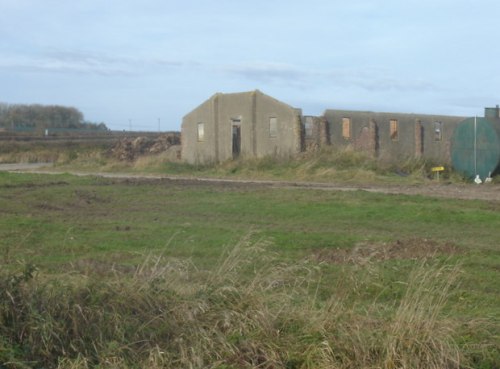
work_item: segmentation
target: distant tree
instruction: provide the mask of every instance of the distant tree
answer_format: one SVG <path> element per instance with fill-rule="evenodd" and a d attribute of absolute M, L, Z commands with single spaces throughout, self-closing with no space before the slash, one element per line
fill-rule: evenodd
<path fill-rule="evenodd" d="M 98 124 L 97 125 L 97 129 L 103 131 L 107 131 L 110 129 L 105 125 L 106 124 L 102 122 Z"/>
<path fill-rule="evenodd" d="M 67 107 L 55 105 L 46 106 L 37 104 L 27 105 L 11 105 L 4 103 L 0 103 L 0 127 L 9 129 L 24 128 L 31 128 L 40 130 L 48 128 L 88 129 L 109 130 L 104 123 L 94 123 L 84 120 L 83 114 L 77 109 L 73 107 Z"/>

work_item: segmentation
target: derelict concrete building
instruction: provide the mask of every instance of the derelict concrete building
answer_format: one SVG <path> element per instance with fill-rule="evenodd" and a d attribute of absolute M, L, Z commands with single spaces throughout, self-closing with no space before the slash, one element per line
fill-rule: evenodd
<path fill-rule="evenodd" d="M 182 141 L 182 158 L 189 163 L 217 163 L 239 157 L 261 157 L 269 155 L 280 156 L 290 156 L 301 151 L 301 111 L 275 99 L 259 91 L 259 90 L 249 92 L 224 94 L 220 93 L 215 94 L 192 111 L 184 116 L 181 129 Z"/>
<path fill-rule="evenodd" d="M 396 162 L 411 158 L 423 158 L 450 164 L 450 144 L 453 133 L 458 124 L 463 121 L 465 117 L 418 114 L 389 113 L 337 110 L 327 109 L 323 115 L 327 123 L 330 144 L 336 147 L 352 146 L 356 150 L 362 151 L 385 162 Z"/>
<path fill-rule="evenodd" d="M 240 157 L 289 156 L 327 146 L 338 148 L 350 148 L 364 153 L 386 163 L 395 163 L 414 158 L 428 159 L 442 165 L 452 164 L 452 156 L 456 157 L 453 165 L 460 169 L 460 164 L 472 162 L 470 158 L 474 157 L 474 168 L 478 167 L 477 159 L 492 164 L 482 171 L 493 172 L 495 167 L 500 167 L 500 136 L 499 132 L 500 108 L 486 108 L 485 120 L 473 125 L 480 130 L 478 135 L 472 135 L 470 120 L 465 117 L 421 114 L 387 113 L 327 109 L 322 116 L 301 116 L 303 112 L 256 90 L 242 93 L 215 94 L 184 117 L 182 125 L 182 158 L 189 163 L 216 163 Z M 478 148 L 471 155 L 471 147 Z M 485 137 L 481 130 L 489 132 Z M 455 151 L 451 147 L 455 141 Z M 483 151 L 486 159 L 482 159 Z"/>

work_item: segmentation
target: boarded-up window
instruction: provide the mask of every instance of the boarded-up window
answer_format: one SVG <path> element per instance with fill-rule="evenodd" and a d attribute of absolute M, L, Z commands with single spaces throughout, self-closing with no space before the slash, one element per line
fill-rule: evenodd
<path fill-rule="evenodd" d="M 399 134 L 398 120 L 394 119 L 391 119 L 390 122 L 390 136 L 391 140 L 396 141 L 398 140 Z"/>
<path fill-rule="evenodd" d="M 434 137 L 435 141 L 441 141 L 442 139 L 442 122 L 438 121 L 437 120 L 434 124 Z"/>
<path fill-rule="evenodd" d="M 277 118 L 275 117 L 270 117 L 269 122 L 269 137 L 273 138 L 276 137 L 277 137 Z"/>
<path fill-rule="evenodd" d="M 343 118 L 342 121 L 342 135 L 345 139 L 349 139 L 351 136 L 351 118 Z"/>
<path fill-rule="evenodd" d="M 197 128 L 197 133 L 198 141 L 204 141 L 204 123 L 198 123 Z"/>

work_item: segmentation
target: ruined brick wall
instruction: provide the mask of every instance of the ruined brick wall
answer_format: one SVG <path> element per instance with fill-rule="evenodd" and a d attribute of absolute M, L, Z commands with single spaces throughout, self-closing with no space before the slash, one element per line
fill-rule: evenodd
<path fill-rule="evenodd" d="M 328 128 L 328 124 L 324 117 L 304 116 L 302 119 L 302 151 L 313 151 L 317 150 L 322 147 L 330 144 Z"/>

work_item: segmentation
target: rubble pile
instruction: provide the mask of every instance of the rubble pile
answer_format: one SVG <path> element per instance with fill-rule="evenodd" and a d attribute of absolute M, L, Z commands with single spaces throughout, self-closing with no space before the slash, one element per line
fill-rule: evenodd
<path fill-rule="evenodd" d="M 144 155 L 152 155 L 161 153 L 166 151 L 173 146 L 180 145 L 180 135 L 175 133 L 167 133 L 169 134 L 164 134 L 157 137 L 148 137 L 142 136 L 131 138 L 129 137 L 121 139 L 110 151 L 110 155 L 114 158 L 121 161 L 133 161 L 138 157 Z"/>

